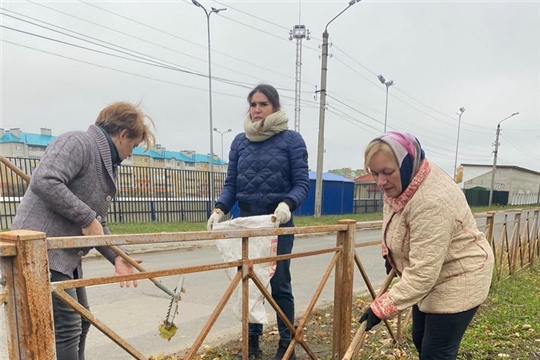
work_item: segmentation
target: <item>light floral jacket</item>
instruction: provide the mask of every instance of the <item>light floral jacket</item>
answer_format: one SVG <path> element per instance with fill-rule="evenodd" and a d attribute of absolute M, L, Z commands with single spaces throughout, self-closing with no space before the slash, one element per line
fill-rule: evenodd
<path fill-rule="evenodd" d="M 387 292 L 375 300 L 371 306 L 374 313 L 381 319 L 392 317 L 400 311 L 417 304 L 422 312 L 431 313 L 456 313 L 471 309 L 482 303 L 487 297 L 491 282 L 494 260 L 493 252 L 484 234 L 479 230 L 462 191 L 447 174 L 438 167 L 429 163 L 426 158 L 411 183 L 398 198 L 385 198 L 383 230 L 383 255 L 387 257 L 400 276 L 400 280 Z"/>

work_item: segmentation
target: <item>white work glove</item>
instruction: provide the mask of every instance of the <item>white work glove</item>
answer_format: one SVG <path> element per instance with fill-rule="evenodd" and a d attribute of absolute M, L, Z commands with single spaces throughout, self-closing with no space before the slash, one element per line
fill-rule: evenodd
<path fill-rule="evenodd" d="M 279 224 L 283 224 L 288 222 L 291 218 L 291 214 L 289 206 L 284 202 L 280 202 L 275 210 L 274 215 L 279 223 Z"/>
<path fill-rule="evenodd" d="M 222 218 L 224 214 L 222 210 L 218 208 L 215 208 L 208 220 L 207 225 L 207 230 L 210 231 L 212 230 L 214 224 L 219 223 Z"/>

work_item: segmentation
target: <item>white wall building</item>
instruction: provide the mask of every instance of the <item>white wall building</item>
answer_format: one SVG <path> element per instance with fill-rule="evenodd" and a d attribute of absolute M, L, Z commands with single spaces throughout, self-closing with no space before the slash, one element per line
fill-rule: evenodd
<path fill-rule="evenodd" d="M 540 204 L 540 172 L 539 172 L 516 166 L 497 165 L 496 169 L 494 183 L 494 190 L 499 191 L 509 191 L 508 205 Z M 463 173 L 464 189 L 479 187 L 490 189 L 492 176 L 492 165 L 463 164 Z"/>

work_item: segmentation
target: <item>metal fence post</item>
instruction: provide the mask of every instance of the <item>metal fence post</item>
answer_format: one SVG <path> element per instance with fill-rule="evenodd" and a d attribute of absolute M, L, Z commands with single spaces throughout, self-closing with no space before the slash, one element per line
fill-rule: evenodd
<path fill-rule="evenodd" d="M 21 360 L 40 359 L 55 359 L 55 344 L 48 262 L 47 254 L 46 235 L 41 232 L 22 230 L 17 230 L 0 233 L 0 242 L 15 243 L 16 247 L 16 255 L 12 259 L 13 277 L 5 281 L 11 281 L 9 288 L 13 289 L 15 304 L 16 319 L 12 319 L 16 324 L 8 324 L 9 331 L 16 331 L 19 342 L 19 356 Z"/>
<path fill-rule="evenodd" d="M 356 227 L 356 220 L 338 220 L 338 224 L 348 226 L 347 230 L 338 232 L 337 237 L 336 246 L 342 247 L 342 253 L 336 262 L 335 271 L 334 304 L 333 340 L 332 359 L 341 359 L 347 350 L 351 340 L 351 320 L 353 295 L 354 257 L 355 249 Z"/>

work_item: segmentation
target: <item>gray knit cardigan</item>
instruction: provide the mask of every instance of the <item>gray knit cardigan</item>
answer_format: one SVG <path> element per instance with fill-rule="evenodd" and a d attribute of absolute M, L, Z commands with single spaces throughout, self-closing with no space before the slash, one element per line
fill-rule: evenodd
<path fill-rule="evenodd" d="M 50 144 L 32 176 L 29 187 L 21 202 L 12 225 L 12 229 L 24 229 L 45 232 L 48 238 L 62 236 L 81 236 L 83 228 L 87 226 L 95 219 L 101 222 L 105 234 L 111 234 L 106 224 L 106 216 L 116 192 L 116 169 L 112 164 L 110 148 L 104 133 L 96 125 L 91 125 L 86 132 L 79 131 L 62 134 Z M 76 268 L 78 272 L 78 278 L 82 277 L 81 259 L 91 248 L 77 248 L 49 250 L 48 255 L 50 269 L 60 272 L 72 278 Z M 109 247 L 96 247 L 98 251 L 113 264 L 117 255 Z"/>

